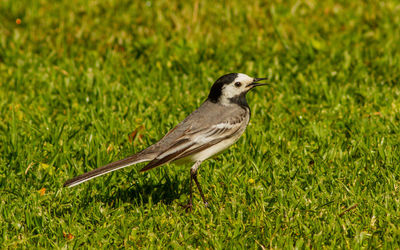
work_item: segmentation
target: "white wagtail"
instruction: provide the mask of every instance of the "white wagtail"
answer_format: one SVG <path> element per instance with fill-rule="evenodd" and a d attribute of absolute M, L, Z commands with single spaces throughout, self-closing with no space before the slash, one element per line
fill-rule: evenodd
<path fill-rule="evenodd" d="M 194 163 L 190 170 L 190 198 L 187 207 L 192 208 L 192 181 L 194 180 L 199 190 L 201 196 L 205 205 L 208 205 L 197 178 L 197 169 L 203 161 L 216 154 L 226 149 L 238 140 L 245 130 L 249 122 L 251 112 L 246 99 L 246 95 L 248 91 L 257 86 L 265 85 L 267 84 L 258 82 L 268 78 L 253 78 L 241 73 L 230 73 L 219 78 L 213 85 L 206 101 L 196 110 L 188 116 L 180 123 L 166 134 L 161 140 L 140 152 L 129 157 L 106 165 L 76 177 L 65 182 L 64 186 L 71 187 L 107 173 L 135 164 L 143 162 L 150 162 L 140 170 L 143 172 L 164 164 L 171 162 L 176 162 L 180 163 L 189 161 Z"/>

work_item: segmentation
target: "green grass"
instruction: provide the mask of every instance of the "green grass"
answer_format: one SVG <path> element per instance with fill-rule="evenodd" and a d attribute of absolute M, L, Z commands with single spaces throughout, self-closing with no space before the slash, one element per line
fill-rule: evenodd
<path fill-rule="evenodd" d="M 172 248 L 178 247 L 203 248 L 357 248 L 400 248 L 400 45 L 400 3 L 396 1 L 291 1 L 227 1 L 223 4 L 212 1 L 178 2 L 161 1 L 19 1 L 4 0 L 0 4 L 0 246 L 7 248 L 70 248 L 82 246 L 93 248 L 125 247 Z M 179 205 L 188 201 L 189 166 L 167 165 L 142 174 L 138 172 L 143 163 L 102 177 L 71 189 L 62 188 L 63 181 L 109 162 L 121 159 L 154 143 L 202 102 L 214 80 L 228 72 L 241 72 L 257 77 L 268 77 L 273 84 L 247 94 L 253 118 L 245 135 L 225 153 L 202 164 L 198 175 L 211 207 L 205 209 L 196 189 L 194 211 L 186 214 Z M 132 141 L 128 136 L 136 131 L 137 135 Z"/>

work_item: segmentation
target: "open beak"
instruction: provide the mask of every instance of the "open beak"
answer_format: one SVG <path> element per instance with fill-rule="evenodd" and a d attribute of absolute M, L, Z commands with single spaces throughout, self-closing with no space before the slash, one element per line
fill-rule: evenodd
<path fill-rule="evenodd" d="M 254 78 L 253 82 L 250 84 L 246 86 L 253 88 L 257 86 L 267 85 L 269 83 L 259 83 L 259 81 L 266 80 L 269 78 Z"/>

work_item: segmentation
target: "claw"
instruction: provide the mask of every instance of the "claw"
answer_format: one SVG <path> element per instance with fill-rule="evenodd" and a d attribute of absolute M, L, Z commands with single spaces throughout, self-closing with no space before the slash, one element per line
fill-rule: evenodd
<path fill-rule="evenodd" d="M 189 202 L 186 204 L 180 204 L 181 207 L 187 212 L 191 211 L 193 207 L 193 204 Z"/>

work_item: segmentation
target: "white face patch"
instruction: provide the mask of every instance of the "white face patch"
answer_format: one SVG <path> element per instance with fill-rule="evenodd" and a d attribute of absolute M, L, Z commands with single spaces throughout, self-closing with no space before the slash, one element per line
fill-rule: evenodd
<path fill-rule="evenodd" d="M 253 82 L 254 78 L 242 73 L 238 73 L 238 75 L 233 82 L 232 82 L 228 84 L 224 85 L 221 91 L 220 103 L 225 105 L 226 104 L 230 103 L 229 99 L 238 96 L 243 93 L 247 92 L 249 89 L 247 86 Z"/>

